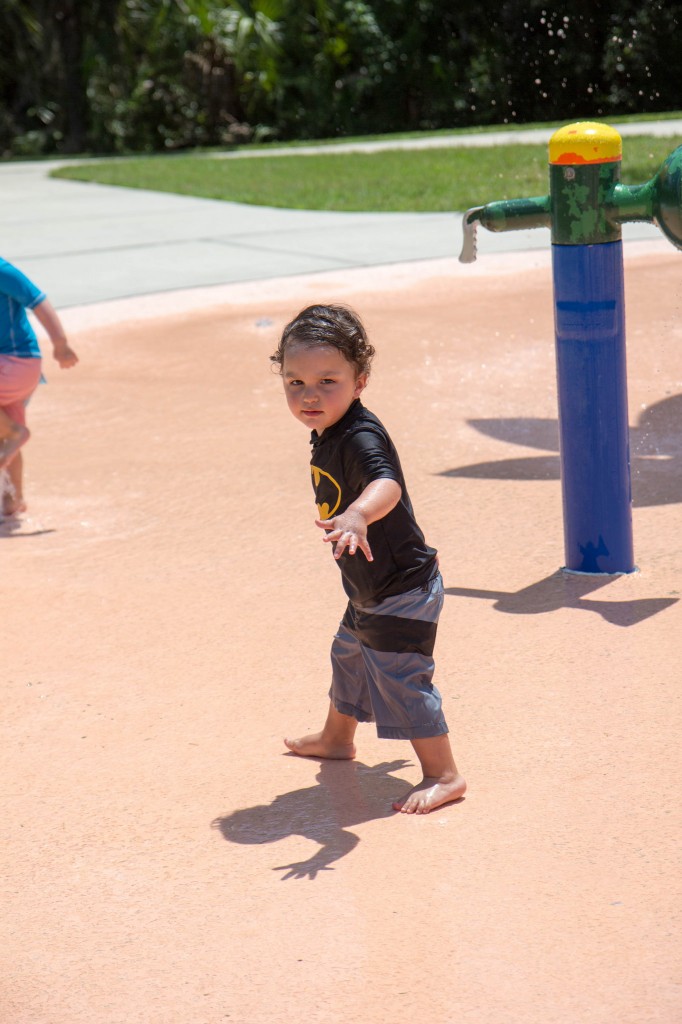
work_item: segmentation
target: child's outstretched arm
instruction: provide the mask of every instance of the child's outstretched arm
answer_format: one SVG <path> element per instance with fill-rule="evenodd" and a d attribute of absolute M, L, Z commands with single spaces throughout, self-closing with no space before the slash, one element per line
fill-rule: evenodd
<path fill-rule="evenodd" d="M 61 368 L 69 368 L 75 366 L 79 359 L 69 346 L 63 326 L 54 308 L 47 298 L 43 300 L 31 310 L 45 329 L 53 346 L 54 359 L 59 363 Z"/>
<path fill-rule="evenodd" d="M 327 532 L 324 541 L 335 543 L 334 556 L 337 560 L 346 548 L 349 555 L 354 555 L 359 547 L 370 562 L 373 558 L 367 538 L 367 529 L 370 524 L 383 518 L 394 508 L 400 499 L 402 491 L 397 481 L 387 478 L 372 481 L 357 499 L 341 514 L 327 520 L 316 520 L 316 525 Z"/>

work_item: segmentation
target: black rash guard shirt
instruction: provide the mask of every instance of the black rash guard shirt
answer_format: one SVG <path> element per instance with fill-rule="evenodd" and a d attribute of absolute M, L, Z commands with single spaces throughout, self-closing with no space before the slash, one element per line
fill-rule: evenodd
<path fill-rule="evenodd" d="M 373 605 L 388 597 L 420 587 L 433 578 L 437 571 L 437 551 L 426 544 L 424 536 L 416 522 L 397 453 L 388 433 L 377 417 L 364 407 L 359 399 L 355 399 L 343 417 L 319 436 L 313 431 L 311 438 L 312 450 L 311 465 L 312 481 L 320 518 L 326 520 L 342 513 L 356 500 L 371 482 L 381 479 L 394 479 L 401 487 L 401 498 L 395 507 L 383 518 L 369 525 L 367 536 L 374 560 L 369 563 L 360 549 L 352 556 L 345 550 L 338 561 L 345 591 L 354 605 Z"/>

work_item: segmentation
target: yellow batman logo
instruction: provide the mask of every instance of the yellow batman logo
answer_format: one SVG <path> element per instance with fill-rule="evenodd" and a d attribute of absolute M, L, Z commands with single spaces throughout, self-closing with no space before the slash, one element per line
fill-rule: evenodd
<path fill-rule="evenodd" d="M 316 492 L 316 496 L 319 496 L 320 485 L 322 482 L 322 488 L 329 491 L 329 501 L 325 501 L 317 504 L 319 518 L 324 521 L 333 517 L 341 502 L 341 487 L 331 475 L 313 465 L 311 471 Z M 322 478 L 330 483 L 326 486 Z"/>

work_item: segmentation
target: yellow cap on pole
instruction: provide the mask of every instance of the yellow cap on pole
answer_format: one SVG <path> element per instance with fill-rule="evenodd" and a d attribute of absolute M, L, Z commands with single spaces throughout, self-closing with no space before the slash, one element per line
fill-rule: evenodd
<path fill-rule="evenodd" d="M 597 122 L 578 122 L 561 128 L 552 135 L 549 144 L 549 162 L 553 165 L 572 165 L 595 164 L 620 161 L 622 156 L 622 140 L 620 135 L 613 127 Z"/>

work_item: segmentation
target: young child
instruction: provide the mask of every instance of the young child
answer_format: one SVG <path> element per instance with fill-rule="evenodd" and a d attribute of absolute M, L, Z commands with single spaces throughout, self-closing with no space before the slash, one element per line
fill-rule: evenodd
<path fill-rule="evenodd" d="M 26 510 L 23 493 L 23 460 L 20 448 L 29 439 L 30 433 L 26 426 L 25 408 L 41 377 L 41 354 L 35 333 L 24 310 L 31 309 L 47 332 L 52 343 L 54 357 L 62 368 L 73 367 L 78 361 L 77 356 L 69 346 L 59 317 L 43 292 L 12 264 L 0 258 L 0 490 L 2 494 L 2 514 L 6 516 L 18 515 Z"/>
<path fill-rule="evenodd" d="M 415 519 L 396 450 L 382 423 L 360 403 L 374 353 L 359 317 L 350 309 L 337 305 L 307 307 L 285 327 L 277 351 L 270 359 L 282 375 L 288 406 L 295 418 L 312 430 L 311 472 L 319 515 L 316 525 L 323 530 L 341 570 L 348 606 L 331 648 L 332 672 L 329 712 L 321 732 L 284 741 L 291 752 L 305 757 L 347 759 L 355 757 L 354 735 L 359 721 L 375 721 L 378 737 L 410 740 L 421 765 L 424 779 L 393 807 L 404 813 L 426 813 L 461 797 L 467 787 L 454 762 L 438 691 L 432 684 L 434 665 L 432 655 L 444 593 L 435 549 L 427 545 Z"/>

